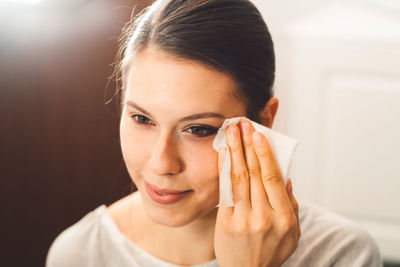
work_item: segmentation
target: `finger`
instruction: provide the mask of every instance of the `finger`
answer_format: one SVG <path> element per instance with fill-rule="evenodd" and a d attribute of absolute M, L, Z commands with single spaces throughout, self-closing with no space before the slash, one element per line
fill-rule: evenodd
<path fill-rule="evenodd" d="M 239 209 L 239 211 L 243 209 L 247 211 L 250 207 L 249 186 L 249 181 L 247 169 L 244 158 L 243 153 L 240 132 L 237 125 L 233 124 L 228 127 L 227 142 L 229 147 L 231 160 L 231 172 L 232 188 L 234 199 L 235 206 L 233 207 Z"/>
<path fill-rule="evenodd" d="M 290 178 L 288 178 L 286 188 L 289 196 L 290 202 L 291 200 L 292 205 L 297 221 L 297 228 L 298 238 L 300 238 L 301 234 L 300 222 L 299 217 L 299 207 L 298 203 L 293 194 L 293 187 L 292 182 Z"/>
<path fill-rule="evenodd" d="M 219 175 L 221 175 L 222 169 L 223 168 L 226 157 L 226 147 L 221 147 L 220 149 L 219 147 L 218 154 L 218 171 Z"/>
<path fill-rule="evenodd" d="M 233 213 L 233 207 L 229 206 L 220 206 L 218 207 L 217 216 L 217 221 L 220 220 L 227 220 L 232 217 Z"/>
<path fill-rule="evenodd" d="M 271 206 L 274 210 L 278 212 L 282 212 L 288 214 L 293 213 L 293 211 L 279 168 L 276 162 L 270 146 L 267 140 L 263 134 L 254 131 L 253 136 L 253 140 L 255 149 L 261 168 L 261 174 L 263 183 Z"/>
<path fill-rule="evenodd" d="M 244 151 L 245 159 L 249 175 L 250 185 L 250 199 L 251 207 L 256 210 L 259 210 L 267 208 L 271 208 L 268 201 L 267 197 L 261 177 L 261 170 L 259 162 L 256 153 L 254 149 L 252 138 L 252 134 L 254 131 L 252 124 L 246 120 L 241 120 L 240 123 L 241 134 Z"/>
<path fill-rule="evenodd" d="M 222 170 L 224 166 L 226 158 L 227 152 L 227 148 L 225 147 L 221 147 L 218 151 L 218 172 L 220 177 L 222 174 Z M 222 218 L 229 218 L 233 213 L 233 207 L 229 206 L 230 207 L 220 206 L 218 208 L 218 216 Z M 221 195 L 221 190 L 219 194 Z"/>

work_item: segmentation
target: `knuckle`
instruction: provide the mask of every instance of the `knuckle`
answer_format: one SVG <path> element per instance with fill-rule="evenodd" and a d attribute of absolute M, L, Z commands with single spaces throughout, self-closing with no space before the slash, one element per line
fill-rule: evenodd
<path fill-rule="evenodd" d="M 253 144 L 249 141 L 248 140 L 246 141 L 245 139 L 244 146 L 245 150 L 251 150 L 253 148 Z"/>
<path fill-rule="evenodd" d="M 249 169 L 249 173 L 250 177 L 259 177 L 261 176 L 261 172 L 260 168 L 256 167 L 250 167 Z"/>
<path fill-rule="evenodd" d="M 293 197 L 289 197 L 292 207 L 293 211 L 294 209 L 295 214 L 298 214 L 299 209 L 299 205 L 295 198 Z"/>
<path fill-rule="evenodd" d="M 251 230 L 253 234 L 264 234 L 268 232 L 273 229 L 273 224 L 271 219 L 267 214 L 263 213 L 257 213 L 252 219 Z"/>
<path fill-rule="evenodd" d="M 277 184 L 281 182 L 282 179 L 280 175 L 276 174 L 266 174 L 265 176 L 264 174 L 262 178 L 264 182 L 269 183 Z"/>
<path fill-rule="evenodd" d="M 236 182 L 234 183 L 239 184 L 247 180 L 248 178 L 248 173 L 246 171 L 242 170 L 238 170 L 234 172 L 233 177 L 233 182 Z"/>
<path fill-rule="evenodd" d="M 299 206 L 297 202 L 296 202 L 292 204 L 293 208 L 293 209 L 298 216 L 299 209 Z"/>
<path fill-rule="evenodd" d="M 298 210 L 299 206 L 299 204 L 297 200 L 296 201 L 296 197 L 295 199 L 293 195 L 292 202 L 292 204 L 294 209 Z"/>
<path fill-rule="evenodd" d="M 280 232 L 281 236 L 285 236 L 289 234 L 295 230 L 297 231 L 297 220 L 294 215 L 290 215 L 292 216 L 284 216 L 280 222 Z"/>
<path fill-rule="evenodd" d="M 266 228 L 265 228 L 264 224 L 260 223 L 255 223 L 251 228 L 251 230 L 252 234 L 256 235 L 263 234 L 266 232 Z"/>
<path fill-rule="evenodd" d="M 231 233 L 235 236 L 242 236 L 246 234 L 247 234 L 249 227 L 248 228 L 248 223 L 245 221 L 241 221 L 243 222 L 237 223 L 231 227 Z"/>
<path fill-rule="evenodd" d="M 268 221 L 257 221 L 259 222 L 255 222 L 252 226 L 252 233 L 257 235 L 260 234 L 264 234 L 270 231 L 272 227 L 272 224 Z"/>

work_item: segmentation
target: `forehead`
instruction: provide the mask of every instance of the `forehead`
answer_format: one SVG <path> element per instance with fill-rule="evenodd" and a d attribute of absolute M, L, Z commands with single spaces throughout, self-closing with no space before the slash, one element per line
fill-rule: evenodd
<path fill-rule="evenodd" d="M 127 79 L 126 100 L 132 100 L 146 108 L 147 107 L 154 109 L 168 108 L 169 113 L 176 111 L 181 112 L 216 111 L 224 113 L 228 116 L 237 116 L 242 115 L 245 109 L 244 102 L 236 96 L 236 84 L 229 76 L 221 72 L 215 71 L 196 61 L 190 60 L 182 60 L 174 58 L 156 50 L 146 49 L 135 57 L 131 64 Z"/>

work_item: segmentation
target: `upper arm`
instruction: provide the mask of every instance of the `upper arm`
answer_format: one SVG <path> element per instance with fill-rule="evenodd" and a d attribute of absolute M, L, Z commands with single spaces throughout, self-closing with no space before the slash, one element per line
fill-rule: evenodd
<path fill-rule="evenodd" d="M 59 267 L 68 266 L 69 262 L 68 258 L 70 253 L 69 248 L 66 242 L 66 241 L 62 235 L 59 235 L 53 242 L 51 245 L 47 254 L 46 261 L 46 267 Z"/>
<path fill-rule="evenodd" d="M 336 256 L 331 266 L 340 267 L 350 266 L 377 267 L 382 267 L 382 262 L 379 250 L 377 245 L 370 235 L 364 230 L 360 228 L 352 227 L 350 229 L 346 229 L 344 232 L 346 235 L 337 240 L 336 244 L 333 244 L 334 248 L 337 251 Z"/>

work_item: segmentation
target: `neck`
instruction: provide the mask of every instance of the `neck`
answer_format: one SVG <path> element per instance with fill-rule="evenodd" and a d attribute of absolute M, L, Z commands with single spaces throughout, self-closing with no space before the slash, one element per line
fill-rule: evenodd
<path fill-rule="evenodd" d="M 210 213 L 183 226 L 177 227 L 170 227 L 155 223 L 146 213 L 141 203 L 141 216 L 144 220 L 141 228 L 145 229 L 142 233 L 142 238 L 140 238 L 141 247 L 157 258 L 161 259 L 174 264 L 183 265 L 195 265 L 204 263 L 215 259 L 214 246 L 214 235 L 216 219 L 217 209 L 213 209 Z M 138 218 L 137 213 L 134 218 Z"/>
<path fill-rule="evenodd" d="M 216 208 L 213 212 L 205 217 L 198 219 L 186 225 L 179 227 L 169 227 L 162 225 L 158 225 L 156 238 L 160 243 L 160 249 L 164 249 L 168 247 L 168 252 L 171 256 L 174 262 L 184 265 L 194 265 L 204 263 L 212 260 L 215 258 L 214 247 L 214 235 L 216 219 Z"/>

